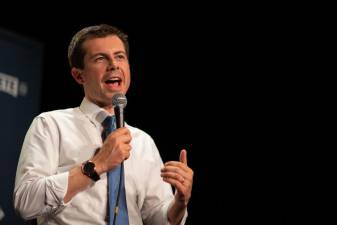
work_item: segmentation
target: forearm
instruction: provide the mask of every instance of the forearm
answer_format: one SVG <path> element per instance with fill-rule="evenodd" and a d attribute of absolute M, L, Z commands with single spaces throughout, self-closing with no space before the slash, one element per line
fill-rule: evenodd
<path fill-rule="evenodd" d="M 66 203 L 70 201 L 76 194 L 86 189 L 89 185 L 93 183 L 93 182 L 90 178 L 83 174 L 81 170 L 81 166 L 77 166 L 70 170 L 68 178 L 68 186 L 66 194 L 64 198 L 64 202 Z"/>
<path fill-rule="evenodd" d="M 176 225 L 180 224 L 186 212 L 187 208 L 187 204 L 185 204 L 174 199 L 173 202 L 169 208 L 168 213 L 168 220 L 170 224 L 171 225 Z"/>

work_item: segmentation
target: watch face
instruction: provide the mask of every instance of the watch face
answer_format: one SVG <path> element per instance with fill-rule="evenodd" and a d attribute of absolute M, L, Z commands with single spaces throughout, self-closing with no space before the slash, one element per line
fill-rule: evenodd
<path fill-rule="evenodd" d="M 84 163 L 82 167 L 82 173 L 86 175 L 92 179 L 92 180 L 96 181 L 100 179 L 100 177 L 95 170 L 95 164 L 93 163 L 94 162 L 88 161 Z"/>
<path fill-rule="evenodd" d="M 85 172 L 89 174 L 93 173 L 95 165 L 94 163 L 90 162 L 86 162 L 83 169 L 84 169 Z"/>

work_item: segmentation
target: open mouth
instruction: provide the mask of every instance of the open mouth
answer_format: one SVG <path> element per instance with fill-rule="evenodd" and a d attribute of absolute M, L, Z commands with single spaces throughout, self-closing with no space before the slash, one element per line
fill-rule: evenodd
<path fill-rule="evenodd" d="M 120 78 L 116 77 L 117 78 L 111 78 L 105 81 L 106 84 L 111 87 L 119 87 L 121 84 L 122 80 Z"/>

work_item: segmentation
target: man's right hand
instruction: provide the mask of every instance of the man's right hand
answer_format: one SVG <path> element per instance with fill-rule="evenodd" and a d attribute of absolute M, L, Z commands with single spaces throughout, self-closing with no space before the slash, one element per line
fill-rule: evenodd
<path fill-rule="evenodd" d="M 95 170 L 99 175 L 110 170 L 115 168 L 125 160 L 129 158 L 131 149 L 130 143 L 132 138 L 130 132 L 125 126 L 121 128 L 117 129 L 110 134 L 105 140 L 101 148 L 95 156 L 91 159 L 95 164 Z"/>
<path fill-rule="evenodd" d="M 123 127 L 116 130 L 109 135 L 104 142 L 103 145 L 96 155 L 90 160 L 95 163 L 95 169 L 98 174 L 99 175 L 112 169 L 113 169 L 120 164 L 126 159 L 130 156 L 131 145 L 130 144 L 132 138 L 130 132 L 127 128 Z M 64 202 L 66 203 L 72 199 L 78 192 L 86 188 L 92 181 L 90 178 L 83 174 L 80 165 L 70 170 L 68 180 L 68 187 L 67 192 L 64 198 Z"/>

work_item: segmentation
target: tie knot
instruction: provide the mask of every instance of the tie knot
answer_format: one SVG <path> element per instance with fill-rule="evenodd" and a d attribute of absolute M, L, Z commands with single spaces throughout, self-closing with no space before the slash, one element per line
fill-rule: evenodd
<path fill-rule="evenodd" d="M 107 116 L 102 123 L 102 125 L 104 128 L 105 129 L 109 128 L 112 129 L 114 128 L 115 122 L 115 116 Z"/>

